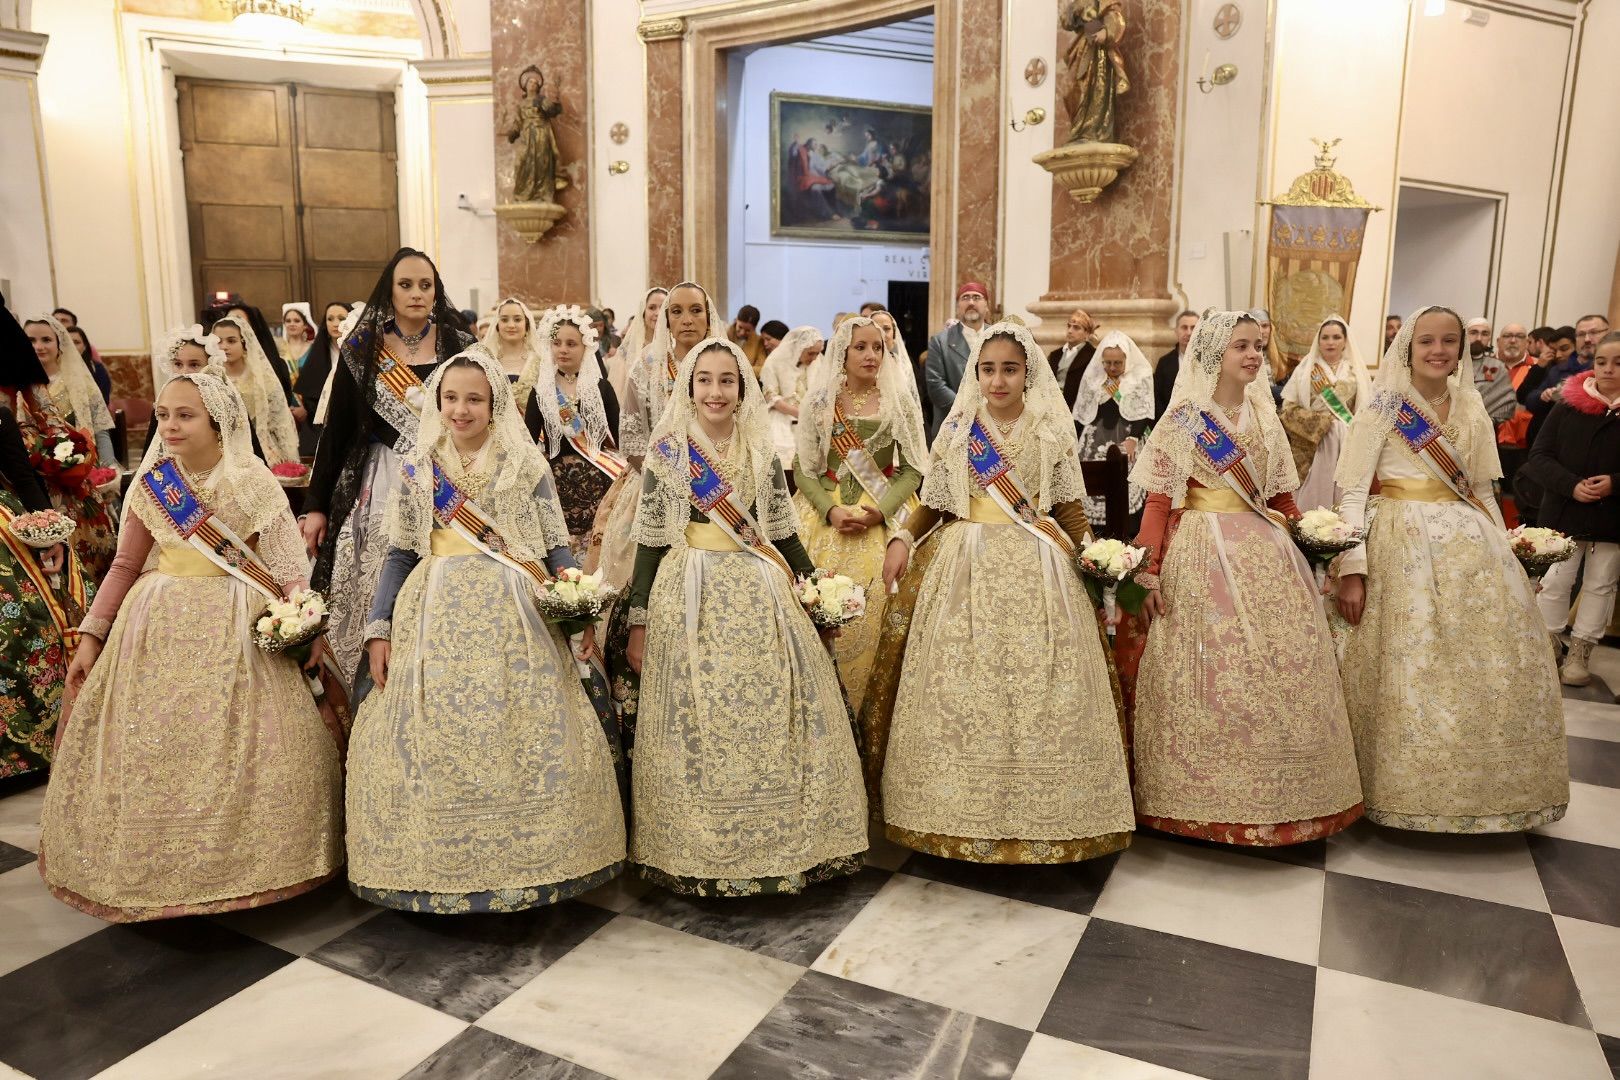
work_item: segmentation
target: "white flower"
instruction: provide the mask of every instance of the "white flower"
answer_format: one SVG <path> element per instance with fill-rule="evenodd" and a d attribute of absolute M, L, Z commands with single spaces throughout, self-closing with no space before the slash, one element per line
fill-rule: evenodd
<path fill-rule="evenodd" d="M 73 455 L 73 448 L 70 442 L 64 441 L 57 444 L 53 451 L 53 456 L 60 462 L 66 463 Z"/>
<path fill-rule="evenodd" d="M 268 616 L 263 616 L 256 622 L 256 630 L 261 634 L 267 635 L 272 632 L 273 624 L 272 619 Z"/>

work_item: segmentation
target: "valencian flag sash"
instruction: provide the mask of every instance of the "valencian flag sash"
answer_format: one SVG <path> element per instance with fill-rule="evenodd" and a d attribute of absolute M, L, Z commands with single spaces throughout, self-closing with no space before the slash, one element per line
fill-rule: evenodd
<path fill-rule="evenodd" d="M 1346 425 L 1352 423 L 1353 415 L 1338 394 L 1330 373 L 1323 363 L 1315 362 L 1310 373 L 1311 388 L 1324 402 L 1335 417 Z"/>
<path fill-rule="evenodd" d="M 1247 455 L 1231 435 L 1210 412 L 1202 410 L 1187 410 L 1192 417 L 1194 444 L 1210 466 L 1248 506 L 1273 526 L 1282 528 L 1266 510 L 1260 487 L 1248 466 Z"/>
<path fill-rule="evenodd" d="M 1053 547 L 1066 559 L 1073 559 L 1076 553 L 1072 541 L 1053 518 L 1038 512 L 1018 478 L 1015 465 L 994 439 L 980 419 L 975 418 L 968 441 L 968 465 L 978 483 L 1009 518 L 1039 540 Z"/>
<path fill-rule="evenodd" d="M 265 565 L 243 540 L 212 512 L 190 485 L 173 459 L 162 459 L 140 478 L 142 489 L 165 516 L 181 537 L 218 567 L 271 600 L 283 600 L 282 590 Z"/>
<path fill-rule="evenodd" d="M 54 589 L 50 588 L 49 577 L 39 563 L 41 553 L 25 544 L 10 532 L 9 524 L 16 516 L 4 502 L 0 502 L 0 539 L 32 582 L 45 603 L 49 615 L 70 658 L 80 639 L 78 625 Z M 87 598 L 83 570 L 70 539 L 65 542 L 66 557 L 62 572 L 64 578 L 63 589 L 74 610 L 82 614 L 86 610 Z"/>
<path fill-rule="evenodd" d="M 1458 496 L 1494 523 L 1490 513 L 1475 494 L 1465 471 L 1460 464 L 1454 449 L 1439 427 L 1408 397 L 1403 397 L 1395 416 L 1393 428 L 1414 455 Z"/>
<path fill-rule="evenodd" d="M 377 373 L 378 385 L 419 415 L 421 407 L 413 401 L 412 389 L 416 390 L 415 402 L 420 402 L 423 383 L 411 367 L 394 356 L 385 343 L 379 350 Z"/>
<path fill-rule="evenodd" d="M 740 547 L 779 569 L 792 582 L 795 576 L 785 559 L 767 539 L 731 485 L 718 470 L 697 440 L 689 437 L 686 441 L 689 480 L 688 491 L 690 503 L 717 525 Z M 664 460 L 673 465 L 681 449 L 677 436 L 669 435 L 654 448 Z"/>
<path fill-rule="evenodd" d="M 513 553 L 491 518 L 454 484 L 438 463 L 432 463 L 433 490 L 432 494 L 433 514 L 440 524 L 458 534 L 482 553 L 502 564 L 523 574 L 540 590 L 552 579 L 544 565 L 532 558 Z M 408 482 L 416 479 L 416 465 L 406 462 L 401 468 Z"/>
<path fill-rule="evenodd" d="M 835 397 L 829 446 L 838 451 L 853 475 L 875 504 L 881 504 L 889 489 L 889 476 L 876 462 L 857 432 L 853 421 L 847 417 L 841 404 Z M 837 481 L 836 472 L 830 470 L 825 474 L 829 480 Z M 900 449 L 896 443 L 897 457 Z"/>
<path fill-rule="evenodd" d="M 556 392 L 559 418 L 564 426 L 564 436 L 571 446 L 588 462 L 598 469 L 611 480 L 616 480 L 628 470 L 626 462 L 605 448 L 592 448 L 577 406 L 569 401 L 564 393 L 559 388 Z"/>

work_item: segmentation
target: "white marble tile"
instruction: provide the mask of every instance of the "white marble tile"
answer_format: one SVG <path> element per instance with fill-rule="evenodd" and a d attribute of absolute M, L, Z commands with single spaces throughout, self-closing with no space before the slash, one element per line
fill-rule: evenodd
<path fill-rule="evenodd" d="M 1193 1075 L 1088 1046 L 1050 1037 L 1037 1033 L 1032 1038 L 1011 1080 L 1199 1080 Z"/>
<path fill-rule="evenodd" d="M 463 1022 L 310 961 L 301 958 L 197 1016 L 100 1074 L 102 1080 L 162 1080 L 209 1075 L 267 1080 L 394 1080 L 466 1029 Z"/>
<path fill-rule="evenodd" d="M 382 909 L 355 896 L 342 881 L 335 881 L 307 894 L 279 903 L 214 916 L 215 921 L 256 939 L 300 956 L 306 955 L 381 913 Z"/>
<path fill-rule="evenodd" d="M 1117 865 L 1092 911 L 1092 916 L 1307 964 L 1317 963 L 1323 902 L 1324 872 L 1314 868 L 1138 835 Z"/>
<path fill-rule="evenodd" d="M 1620 705 L 1601 704 L 1565 698 L 1563 704 L 1567 735 L 1611 741 L 1620 741 Z"/>
<path fill-rule="evenodd" d="M 1587 1013 L 1595 1029 L 1602 1034 L 1620 1037 L 1620 928 L 1556 915 L 1554 919 L 1570 967 Z"/>
<path fill-rule="evenodd" d="M 476 1025 L 620 1080 L 701 1080 L 709 1076 L 775 1006 L 804 972 L 799 967 L 621 914 L 481 1018 Z"/>
<path fill-rule="evenodd" d="M 1353 828 L 1327 839 L 1326 870 L 1541 911 L 1550 909 L 1526 841 L 1522 835 L 1464 836 L 1407 832 L 1366 826 Z"/>
<path fill-rule="evenodd" d="M 0 875 L 0 974 L 8 973 L 107 927 L 105 922 L 85 914 L 58 900 L 50 894 L 39 875 L 37 864 L 29 863 Z"/>
<path fill-rule="evenodd" d="M 1571 801 L 1565 817 L 1556 823 L 1533 830 L 1545 835 L 1609 847 L 1620 847 L 1620 789 L 1573 782 L 1571 786 Z"/>
<path fill-rule="evenodd" d="M 37 853 L 39 849 L 40 813 L 45 799 L 46 785 L 41 785 L 0 800 L 0 841 Z"/>
<path fill-rule="evenodd" d="M 1585 1029 L 1328 969 L 1317 970 L 1310 1076 L 1312 1080 L 1515 1080 L 1556 1077 L 1560 1080 L 1607 1080 L 1611 1076 L 1595 1034 Z"/>
<path fill-rule="evenodd" d="M 1085 916 L 899 874 L 885 885 L 812 965 L 815 970 L 1030 1030 L 1036 1029 L 1088 922 Z"/>
<path fill-rule="evenodd" d="M 12 1080 L 12 1078 L 18 1078 L 18 1080 L 33 1080 L 28 1075 L 5 1064 L 0 1061 L 0 1080 Z"/>
<path fill-rule="evenodd" d="M 653 887 L 634 872 L 627 870 L 594 890 L 581 895 L 579 899 L 598 907 L 623 914 Z"/>

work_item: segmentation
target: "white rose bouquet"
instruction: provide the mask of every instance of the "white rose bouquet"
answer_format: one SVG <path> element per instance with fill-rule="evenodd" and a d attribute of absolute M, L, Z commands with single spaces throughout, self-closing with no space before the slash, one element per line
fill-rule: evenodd
<path fill-rule="evenodd" d="M 865 588 L 847 576 L 824 569 L 817 569 L 811 576 L 798 578 L 796 585 L 797 594 L 812 622 L 819 628 L 839 628 L 863 616 L 866 610 Z"/>
<path fill-rule="evenodd" d="M 1530 578 L 1539 579 L 1554 565 L 1573 557 L 1577 544 L 1569 537 L 1553 529 L 1520 525 L 1508 532 L 1511 549 Z"/>
<path fill-rule="evenodd" d="M 1140 613 L 1147 590 L 1133 579 L 1146 564 L 1148 553 L 1146 549 L 1112 539 L 1100 539 L 1087 544 L 1077 555 L 1076 562 L 1084 585 L 1094 604 L 1104 609 L 1107 617 L 1108 634 L 1113 635 L 1118 619 L 1118 608 L 1123 607 L 1128 614 Z"/>
<path fill-rule="evenodd" d="M 321 594 L 310 589 L 300 589 L 284 599 L 270 601 L 264 613 L 255 620 L 253 631 L 254 644 L 270 653 L 287 653 L 302 664 L 309 659 L 309 647 L 325 630 L 330 617 L 326 603 Z"/>
<path fill-rule="evenodd" d="M 1364 531 L 1353 529 L 1336 511 L 1329 509 L 1314 509 L 1305 512 L 1301 517 L 1289 523 L 1289 532 L 1294 541 L 1313 566 L 1324 567 L 1341 553 L 1359 545 L 1365 538 Z"/>
<path fill-rule="evenodd" d="M 603 586 L 601 572 L 587 574 L 576 568 L 565 569 L 536 593 L 536 605 L 544 621 L 557 625 L 566 638 L 582 632 L 594 623 L 616 595 L 614 590 Z"/>

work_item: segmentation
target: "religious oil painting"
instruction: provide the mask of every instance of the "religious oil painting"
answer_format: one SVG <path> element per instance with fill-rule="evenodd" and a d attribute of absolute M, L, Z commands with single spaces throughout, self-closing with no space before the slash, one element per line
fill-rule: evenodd
<path fill-rule="evenodd" d="M 772 235 L 812 238 L 928 243 L 931 195 L 932 117 L 930 107 L 777 93 L 771 94 Z"/>

